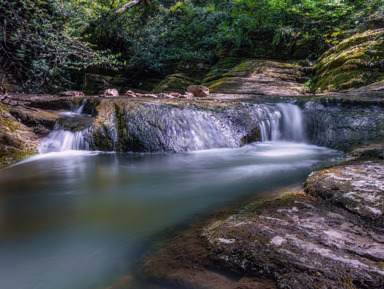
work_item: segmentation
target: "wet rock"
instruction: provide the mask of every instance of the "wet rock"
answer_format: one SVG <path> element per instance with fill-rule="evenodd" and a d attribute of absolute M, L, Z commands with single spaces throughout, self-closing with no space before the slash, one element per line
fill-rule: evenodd
<path fill-rule="evenodd" d="M 37 135 L 41 137 L 46 135 L 53 129 L 55 125 L 62 117 L 57 113 L 39 109 L 34 109 L 32 110 L 21 107 L 11 107 L 9 110 L 12 115 L 21 122 L 25 125 L 31 128 Z"/>
<path fill-rule="evenodd" d="M 384 284 L 384 271 L 382 266 L 384 258 L 383 234 L 378 234 L 358 220 L 355 215 L 339 207 L 333 206 L 323 199 L 310 196 L 301 191 L 284 195 L 273 200 L 258 202 L 249 205 L 238 213 L 224 220 L 212 223 L 204 229 L 204 237 L 209 241 L 212 254 L 220 258 L 222 266 L 236 272 L 245 272 L 253 276 L 265 276 L 277 282 L 279 288 L 382 288 Z"/>
<path fill-rule="evenodd" d="M 310 142 L 321 146 L 325 146 L 344 150 L 354 148 L 357 144 L 366 143 L 383 139 L 384 118 L 383 101 L 379 99 L 361 98 L 349 96 L 341 97 L 326 97 L 305 103 L 303 113 L 307 136 Z"/>
<path fill-rule="evenodd" d="M 95 140 L 91 148 L 99 150 L 138 151 L 159 151 L 176 152 L 215 148 L 238 147 L 248 142 L 260 140 L 261 136 L 258 129 L 261 122 L 269 112 L 268 107 L 251 104 L 217 102 L 200 98 L 191 100 L 171 99 L 165 97 L 160 94 L 150 98 L 150 93 L 146 97 L 130 99 L 126 98 L 104 99 L 96 109 L 97 117 L 92 129 L 92 134 Z"/>
<path fill-rule="evenodd" d="M 37 135 L 33 133 L 31 129 L 25 126 L 19 122 L 10 114 L 8 109 L 0 102 L 0 168 L 14 163 L 32 155 L 36 154 L 37 150 L 38 139 Z"/>
<path fill-rule="evenodd" d="M 280 62 L 268 60 L 253 59 L 244 62 L 230 70 L 228 73 L 223 74 L 222 78 L 212 81 L 204 83 L 204 85 L 208 86 L 211 92 L 216 93 L 222 93 L 231 94 L 235 93 L 240 94 L 273 95 L 287 96 L 290 95 L 299 95 L 305 92 L 304 82 L 308 79 L 303 71 L 302 67 L 296 63 Z"/>
<path fill-rule="evenodd" d="M 59 95 L 63 97 L 77 97 L 84 96 L 84 93 L 79 91 L 64 91 L 66 92 L 61 92 Z"/>
<path fill-rule="evenodd" d="M 187 87 L 187 92 L 191 93 L 196 97 L 207 97 L 209 94 L 209 88 L 206 87 L 201 85 L 192 85 Z"/>
<path fill-rule="evenodd" d="M 156 284 L 163 285 L 167 288 L 192 288 L 211 289 L 215 288 L 226 289 L 277 289 L 275 282 L 266 279 L 262 277 L 256 278 L 245 276 L 244 272 L 239 274 L 234 274 L 217 266 L 214 258 L 212 259 L 208 250 L 206 240 L 200 236 L 202 223 L 194 225 L 181 233 L 170 243 L 148 259 L 145 259 L 138 269 L 138 274 L 142 280 Z"/>
<path fill-rule="evenodd" d="M 319 196 L 338 206 L 342 207 L 353 213 L 370 221 L 382 230 L 384 223 L 384 145 L 375 149 L 368 149 L 364 151 L 357 152 L 364 160 L 354 160 L 347 163 L 314 173 L 306 180 L 306 188 L 307 192 L 313 195 Z"/>

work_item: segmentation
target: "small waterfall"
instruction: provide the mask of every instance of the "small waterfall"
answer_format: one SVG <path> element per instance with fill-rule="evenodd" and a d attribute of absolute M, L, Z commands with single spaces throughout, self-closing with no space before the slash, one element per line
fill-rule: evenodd
<path fill-rule="evenodd" d="M 49 133 L 47 137 L 42 140 L 38 148 L 40 154 L 52 152 L 60 152 L 70 150 L 89 150 L 89 143 L 85 136 L 87 130 L 82 131 L 72 132 L 65 130 L 60 125 L 56 125 L 53 131 Z"/>
<path fill-rule="evenodd" d="M 71 111 L 63 112 L 60 114 L 68 117 L 72 117 L 81 116 L 83 112 L 85 106 L 87 102 L 87 99 L 84 99 L 81 105 L 78 105 L 71 110 Z"/>
<path fill-rule="evenodd" d="M 264 106 L 264 119 L 260 123 L 260 129 L 261 133 L 262 141 L 284 141 L 305 142 L 306 140 L 303 122 L 302 112 L 298 106 L 292 104 L 286 103 L 278 103 L 275 110 L 269 106 Z"/>

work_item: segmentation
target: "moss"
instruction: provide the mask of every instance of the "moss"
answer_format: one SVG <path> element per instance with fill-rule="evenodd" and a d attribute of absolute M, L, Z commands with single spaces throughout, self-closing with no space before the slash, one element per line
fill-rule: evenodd
<path fill-rule="evenodd" d="M 272 199 L 257 201 L 252 203 L 248 205 L 243 209 L 242 208 L 241 213 L 245 213 L 256 212 L 264 210 L 292 207 L 293 206 L 300 207 L 300 202 L 313 202 L 315 198 L 310 196 L 303 192 L 291 192 L 289 193 L 285 193 L 278 196 Z"/>
<path fill-rule="evenodd" d="M 202 82 L 204 86 L 207 86 L 207 83 L 209 83 L 215 80 L 217 80 L 223 77 L 223 75 L 239 64 L 244 60 L 240 58 L 231 57 L 227 57 L 220 60 L 217 64 L 212 67 L 211 68 L 210 72 L 205 76 Z"/>
<path fill-rule="evenodd" d="M 171 74 L 173 75 L 169 75 L 155 87 L 152 91 L 153 93 L 170 92 L 178 92 L 182 93 L 186 91 L 187 87 L 190 85 L 197 84 L 195 80 L 184 75 L 180 74 Z"/>
<path fill-rule="evenodd" d="M 227 89 L 228 89 L 232 88 L 232 84 L 229 82 L 231 79 L 227 77 L 223 78 L 220 78 L 220 79 L 204 84 L 209 87 L 210 93 L 215 93 L 224 91 Z M 240 80 L 239 81 L 240 83 Z"/>
<path fill-rule="evenodd" d="M 347 90 L 360 87 L 374 83 L 380 81 L 384 78 L 384 73 L 376 71 L 369 70 L 363 69 L 358 69 L 347 71 L 335 68 L 322 78 L 318 76 L 314 78 L 315 83 L 314 89 L 319 92 L 324 91 Z"/>
<path fill-rule="evenodd" d="M 249 133 L 241 139 L 241 145 L 243 146 L 250 143 L 260 141 L 261 139 L 261 137 L 260 128 L 258 127 L 254 129 Z"/>
<path fill-rule="evenodd" d="M 366 86 L 384 79 L 383 69 L 384 65 L 384 29 L 380 29 L 353 35 L 353 36 L 346 39 L 336 46 L 332 48 L 322 55 L 314 67 L 315 74 L 314 81 L 314 90 L 317 92 L 346 90 Z"/>

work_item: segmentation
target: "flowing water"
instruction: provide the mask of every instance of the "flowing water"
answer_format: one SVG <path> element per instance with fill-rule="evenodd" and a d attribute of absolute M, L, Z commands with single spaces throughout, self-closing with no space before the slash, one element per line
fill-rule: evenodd
<path fill-rule="evenodd" d="M 120 275 L 133 273 L 140 253 L 165 229 L 193 220 L 195 216 L 208 213 L 219 207 L 269 190 L 302 182 L 311 172 L 342 156 L 340 152 L 322 147 L 306 144 L 300 117 L 300 109 L 287 103 L 276 107 L 260 126 L 265 141 L 251 144 L 238 148 L 221 148 L 168 154 L 162 153 L 120 153 L 87 151 L 87 143 L 83 137 L 83 132 L 72 133 L 59 127 L 42 142 L 41 153 L 18 164 L 0 171 L 0 289 L 65 289 L 104 288 Z"/>

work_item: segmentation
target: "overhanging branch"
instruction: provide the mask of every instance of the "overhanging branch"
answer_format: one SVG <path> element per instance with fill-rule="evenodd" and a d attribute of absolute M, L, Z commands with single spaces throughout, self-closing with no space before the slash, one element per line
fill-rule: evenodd
<path fill-rule="evenodd" d="M 141 0 L 134 0 L 130 2 L 129 2 L 114 12 L 114 15 L 118 14 L 122 14 L 126 12 L 126 11 L 132 7 L 141 3 L 143 1 Z M 148 4 L 149 1 L 148 0 L 144 1 Z"/>

